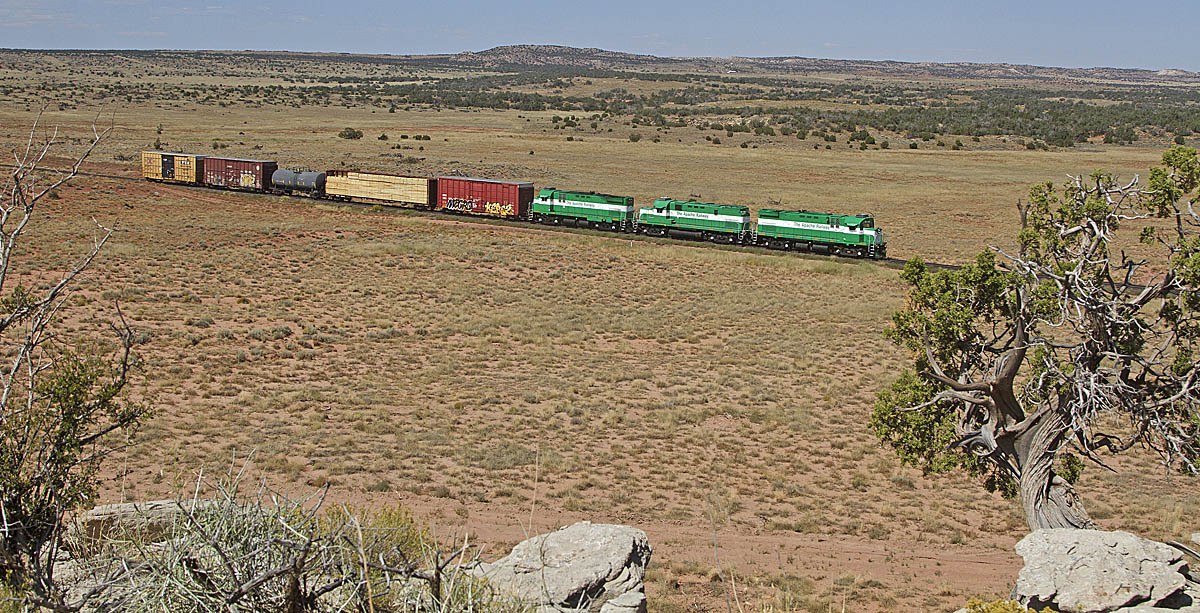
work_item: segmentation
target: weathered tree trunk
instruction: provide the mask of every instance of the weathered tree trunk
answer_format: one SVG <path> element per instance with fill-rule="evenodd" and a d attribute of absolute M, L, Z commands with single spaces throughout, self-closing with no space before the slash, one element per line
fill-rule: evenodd
<path fill-rule="evenodd" d="M 1072 486 L 1053 472 L 1054 457 L 1067 431 L 1060 416 L 1053 412 L 1049 412 L 1043 417 L 1035 421 L 1023 436 L 1019 438 L 1015 451 L 1020 472 L 1019 479 L 1019 491 L 1028 526 L 1032 530 L 1047 528 L 1096 528 L 1095 524 L 1087 514 Z"/>

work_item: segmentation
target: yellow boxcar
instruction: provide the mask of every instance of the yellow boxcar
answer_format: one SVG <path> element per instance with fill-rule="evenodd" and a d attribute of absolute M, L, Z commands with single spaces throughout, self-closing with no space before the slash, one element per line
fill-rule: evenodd
<path fill-rule="evenodd" d="M 436 179 L 425 177 L 417 177 L 355 171 L 333 170 L 327 172 L 325 188 L 326 195 L 351 200 L 403 204 L 421 207 L 430 207 L 436 198 Z"/>
<path fill-rule="evenodd" d="M 203 161 L 206 156 L 190 154 L 156 151 L 143 151 L 141 155 L 142 161 L 142 173 L 144 178 L 153 180 L 171 182 L 195 184 L 201 184 L 203 176 Z"/>

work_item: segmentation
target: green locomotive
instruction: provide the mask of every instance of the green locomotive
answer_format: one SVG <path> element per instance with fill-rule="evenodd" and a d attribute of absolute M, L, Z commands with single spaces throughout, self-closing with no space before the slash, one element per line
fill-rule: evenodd
<path fill-rule="evenodd" d="M 632 229 L 635 219 L 633 198 L 592 192 L 569 191 L 552 188 L 543 188 L 532 202 L 531 211 L 532 220 L 536 223 L 559 225 L 564 223 L 610 231 L 627 231 Z"/>
<path fill-rule="evenodd" d="M 732 244 L 744 242 L 752 233 L 752 224 L 749 210 L 746 206 L 718 204 L 676 200 L 669 198 L 658 198 L 652 206 L 639 209 L 637 230 L 642 233 L 657 236 L 677 236 Z"/>
<path fill-rule="evenodd" d="M 760 209 L 758 213 L 756 240 L 757 244 L 773 248 L 811 250 L 815 247 L 824 248 L 833 254 L 878 259 L 886 258 L 886 241 L 882 230 L 875 227 L 873 218 L 869 215 L 842 215 L 804 211 L 791 211 L 775 209 Z"/>

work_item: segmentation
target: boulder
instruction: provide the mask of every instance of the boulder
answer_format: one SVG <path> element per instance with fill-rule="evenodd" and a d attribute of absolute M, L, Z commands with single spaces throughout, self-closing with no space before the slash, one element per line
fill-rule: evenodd
<path fill-rule="evenodd" d="M 1066 613 L 1104 613 L 1128 607 L 1145 611 L 1152 607 L 1179 609 L 1196 605 L 1193 595 L 1200 596 L 1199 586 L 1191 581 L 1183 554 L 1175 548 L 1124 532 L 1066 529 L 1037 530 L 1016 544 L 1016 552 L 1024 558 L 1025 566 L 1020 572 L 1013 597 L 1035 608 L 1049 606 Z"/>
<path fill-rule="evenodd" d="M 181 518 L 181 509 L 200 510 L 213 505 L 212 501 L 204 500 L 195 501 L 159 500 L 153 501 L 113 504 L 98 506 L 78 517 L 68 536 L 68 540 L 81 539 L 85 542 L 117 537 L 126 534 L 135 534 L 145 542 L 153 542 L 158 540 Z"/>
<path fill-rule="evenodd" d="M 645 533 L 641 530 L 626 526 L 591 523 L 584 521 L 520 542 L 509 555 L 493 563 L 481 563 L 473 572 L 496 589 L 546 613 L 564 610 L 597 613 L 646 613 L 646 604 L 643 582 L 646 566 L 651 558 L 651 548 Z"/>

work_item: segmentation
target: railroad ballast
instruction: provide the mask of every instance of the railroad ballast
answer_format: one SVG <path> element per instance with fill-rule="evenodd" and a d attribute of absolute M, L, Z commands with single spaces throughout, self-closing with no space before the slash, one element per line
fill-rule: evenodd
<path fill-rule="evenodd" d="M 320 172 L 279 169 L 275 161 L 209 157 L 182 153 L 147 151 L 142 152 L 142 175 L 147 180 L 232 189 L 437 210 L 451 213 L 520 220 L 553 225 L 570 225 L 612 232 L 633 233 L 733 244 L 756 245 L 774 249 L 816 251 L 851 257 L 886 258 L 886 238 L 870 214 L 848 215 L 762 208 L 756 223 L 746 206 L 657 198 L 651 206 L 635 209 L 633 197 L 543 187 L 534 197 L 534 184 L 472 177 L 419 177 L 349 170 Z"/>

